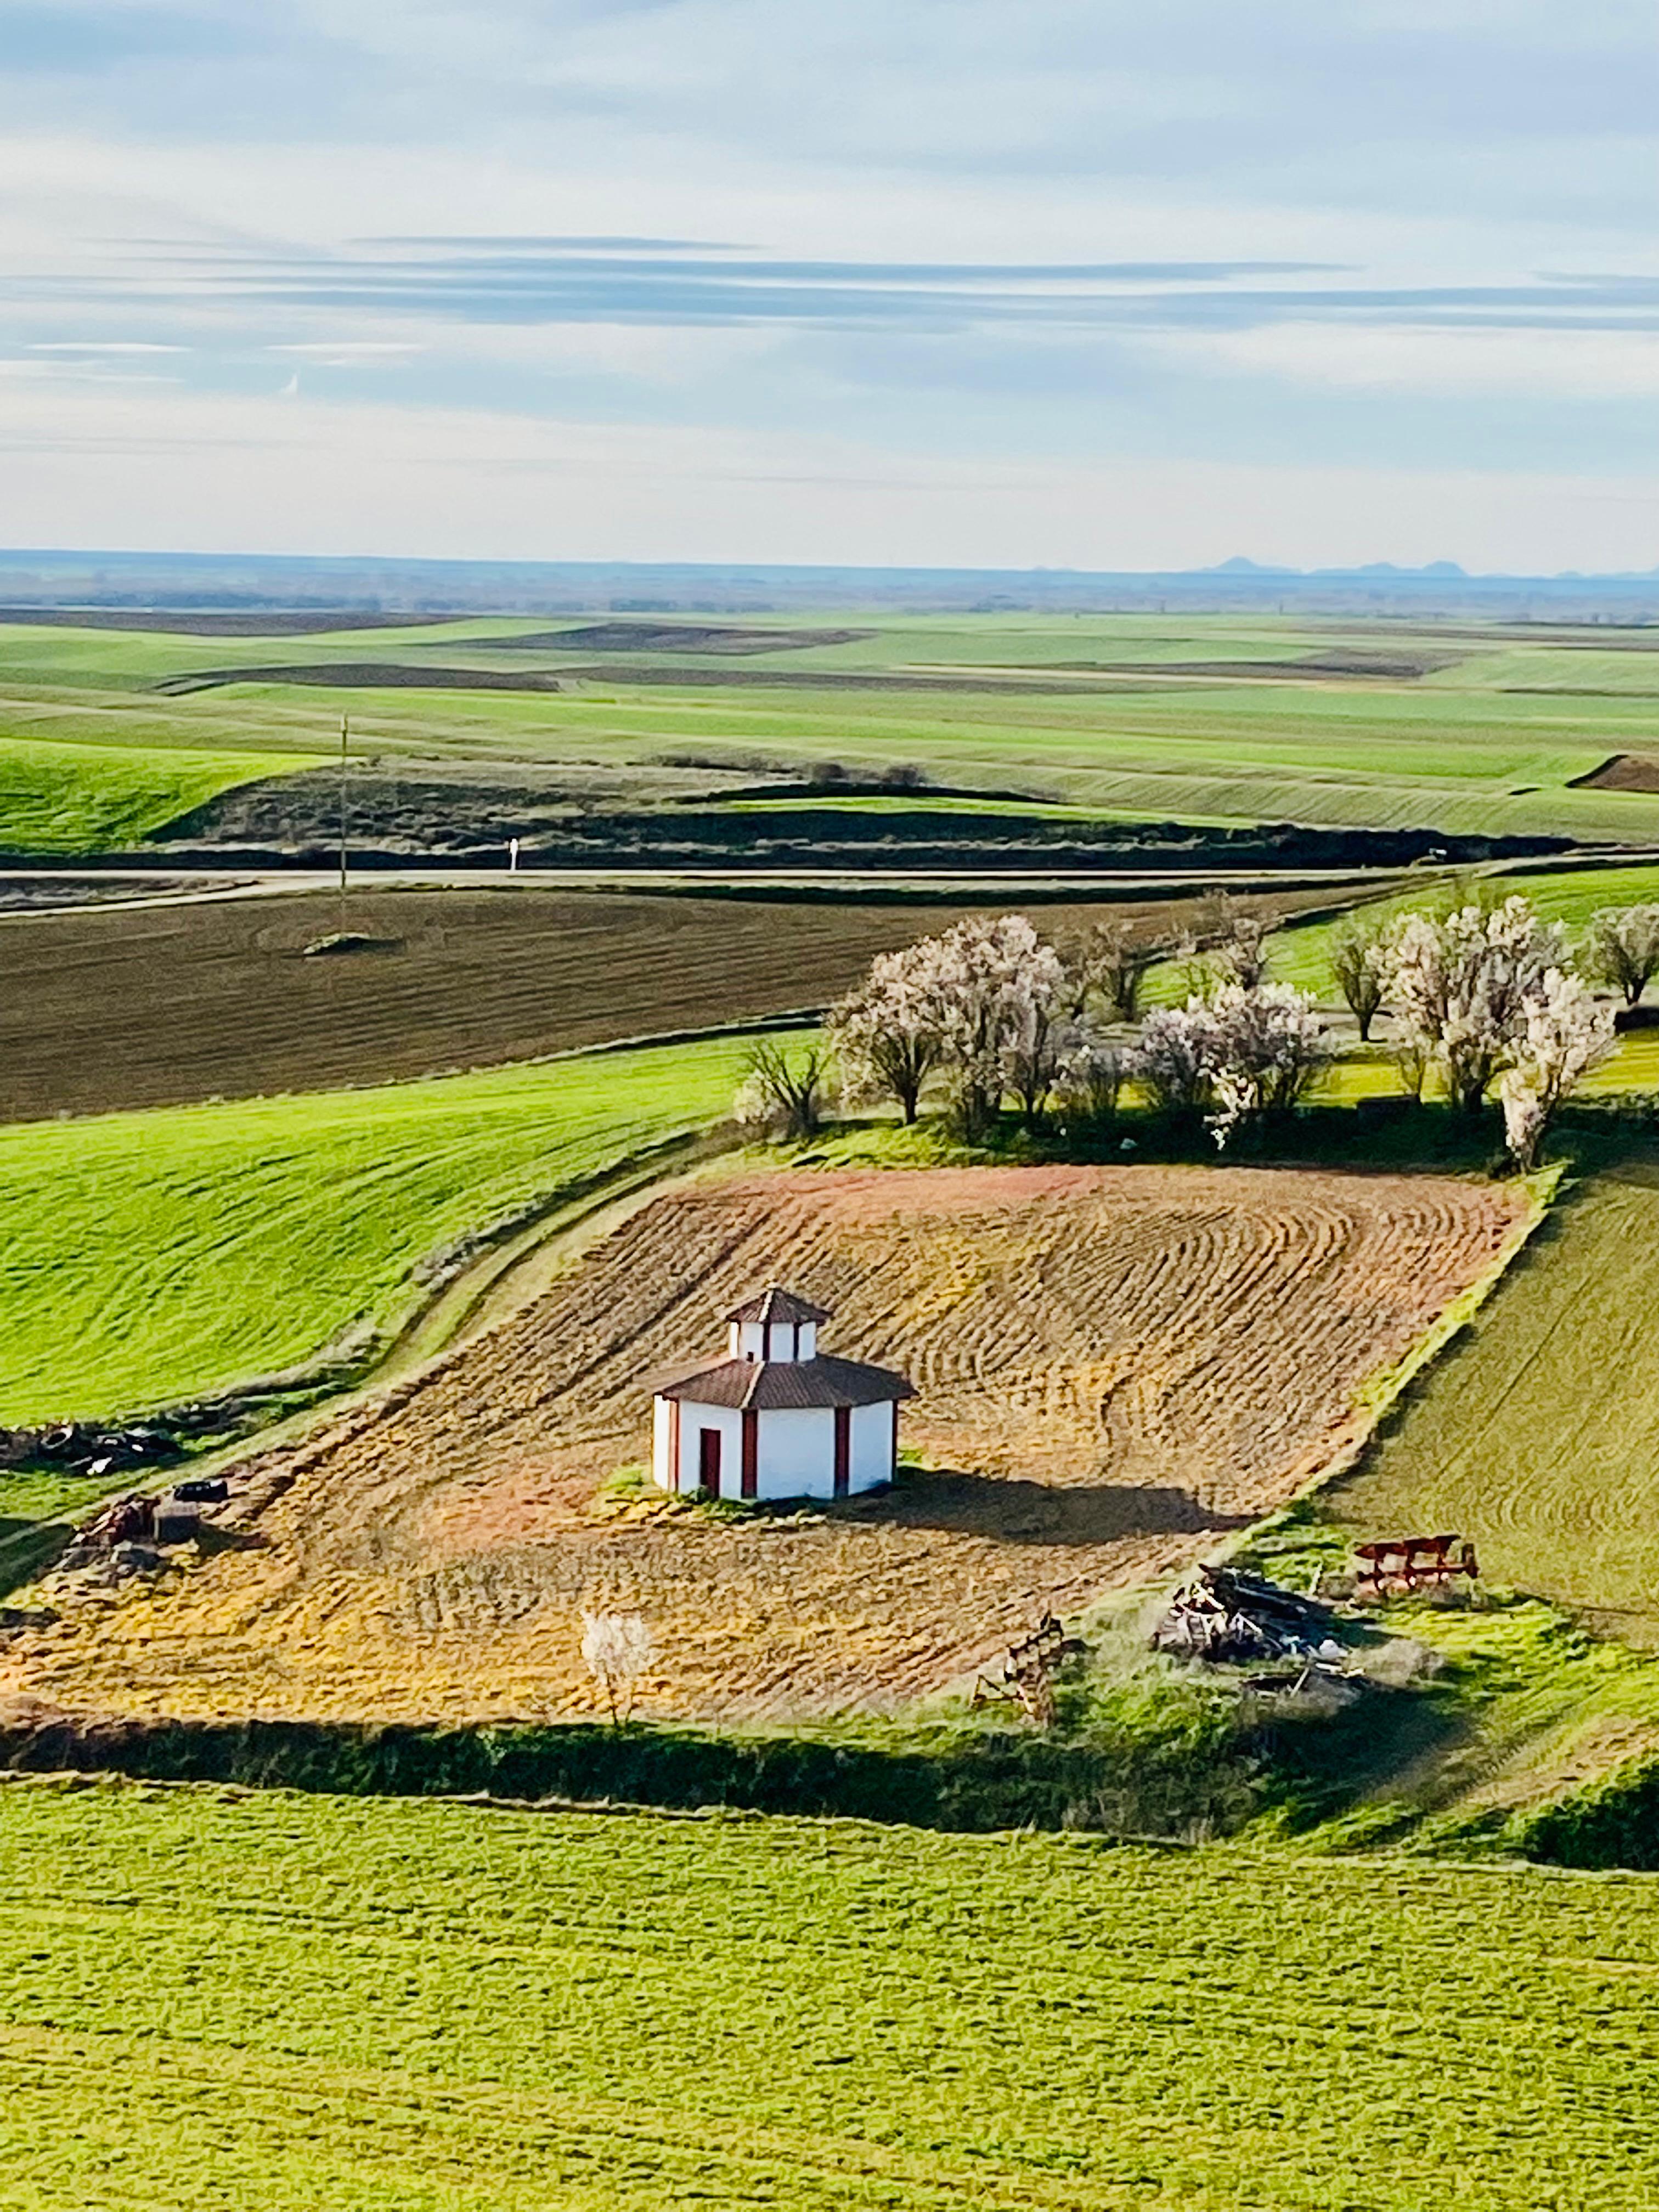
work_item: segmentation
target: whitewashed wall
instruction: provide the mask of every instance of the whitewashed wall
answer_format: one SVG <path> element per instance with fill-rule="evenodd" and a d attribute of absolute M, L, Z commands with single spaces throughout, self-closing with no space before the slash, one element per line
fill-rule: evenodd
<path fill-rule="evenodd" d="M 850 1490 L 856 1493 L 891 1481 L 894 1468 L 896 1408 L 890 1401 L 854 1407 L 851 1418 L 850 1453 Z"/>
<path fill-rule="evenodd" d="M 700 1482 L 701 1434 L 705 1428 L 716 1429 L 723 1437 L 720 1475 L 721 1496 L 732 1498 L 739 1496 L 741 1480 L 741 1413 L 738 1409 L 709 1407 L 683 1400 L 680 1404 L 680 1443 L 677 1479 L 671 1479 L 668 1469 L 667 1403 L 659 1399 L 655 1407 L 653 1471 L 661 1487 L 687 1492 L 696 1491 Z"/>
<path fill-rule="evenodd" d="M 758 1416 L 758 1494 L 763 1498 L 832 1497 L 834 1493 L 834 1414 L 829 1408 L 764 1410 Z"/>
<path fill-rule="evenodd" d="M 658 1486 L 670 1491 L 676 1487 L 675 1471 L 671 1465 L 672 1425 L 671 1401 L 659 1396 L 653 1401 L 653 1479 Z"/>

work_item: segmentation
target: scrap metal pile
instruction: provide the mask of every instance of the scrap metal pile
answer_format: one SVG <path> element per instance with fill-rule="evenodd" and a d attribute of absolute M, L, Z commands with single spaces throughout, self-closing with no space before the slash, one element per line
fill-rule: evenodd
<path fill-rule="evenodd" d="M 1331 1607 L 1255 1575 L 1223 1566 L 1200 1566 L 1176 1591 L 1154 1630 L 1152 1640 L 1155 1649 L 1214 1663 L 1249 1663 L 1285 1660 L 1336 1662 L 1345 1658 L 1345 1649 L 1334 1634 L 1337 1619 Z"/>
<path fill-rule="evenodd" d="M 164 1547 L 193 1540 L 200 1532 L 204 1506 L 224 1502 L 228 1486 L 222 1477 L 181 1481 L 165 1495 L 135 1493 L 111 1500 L 76 1531 L 74 1541 L 57 1562 L 58 1571 L 67 1575 L 90 1571 L 107 1581 L 126 1574 L 154 1571 L 164 1564 Z"/>

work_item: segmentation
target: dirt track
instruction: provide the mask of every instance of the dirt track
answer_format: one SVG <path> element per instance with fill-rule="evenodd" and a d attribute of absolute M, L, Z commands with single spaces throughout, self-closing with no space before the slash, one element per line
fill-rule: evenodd
<path fill-rule="evenodd" d="M 902 1704 L 981 1662 L 1047 1605 L 1073 1616 L 1104 1589 L 1171 1568 L 1285 1498 L 1354 1435 L 1356 1386 L 1400 1354 L 1498 1252 L 1524 1205 L 1516 1191 L 1438 1179 L 1221 1169 L 1054 1169 L 793 1175 L 690 1184 L 635 1213 L 524 1314 L 295 1456 L 291 1483 L 257 1522 L 260 1547 L 224 1553 L 151 1593 L 86 1601 L 11 1665 L 0 1686 L 85 1711 L 463 1718 L 592 1711 L 577 1650 L 582 1607 L 636 1607 L 649 1617 L 665 1655 L 646 1703 L 655 1714 L 721 1718 Z M 716 1347 L 724 1310 L 766 1280 L 782 1279 L 836 1310 L 826 1346 L 904 1368 L 921 1389 L 904 1425 L 937 1473 L 908 1476 L 890 1497 L 798 1516 L 715 1522 L 693 1511 L 595 1504 L 605 1477 L 647 1450 L 649 1374 Z"/>

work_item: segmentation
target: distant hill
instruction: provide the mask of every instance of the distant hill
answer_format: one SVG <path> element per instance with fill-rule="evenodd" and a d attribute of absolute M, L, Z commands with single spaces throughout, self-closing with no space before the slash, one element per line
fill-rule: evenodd
<path fill-rule="evenodd" d="M 1411 569 L 1381 562 L 1351 569 L 1291 570 L 1237 556 L 1209 569 L 1177 572 L 1109 572 L 706 564 L 500 562 L 18 549 L 0 550 L 0 601 L 13 608 L 112 610 L 331 610 L 400 616 L 487 612 L 542 614 L 750 614 L 827 609 L 907 611 L 1262 611 L 1466 617 L 1506 622 L 1597 620 L 1620 623 L 1659 622 L 1659 568 L 1641 574 L 1537 577 L 1468 574 L 1450 560 Z"/>

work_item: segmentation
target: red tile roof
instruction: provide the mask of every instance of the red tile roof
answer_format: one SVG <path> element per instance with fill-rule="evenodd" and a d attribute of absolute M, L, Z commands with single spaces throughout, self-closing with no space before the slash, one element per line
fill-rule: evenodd
<path fill-rule="evenodd" d="M 732 1310 L 726 1317 L 730 1322 L 793 1324 L 822 1322 L 830 1317 L 827 1311 L 776 1286 L 772 1286 Z"/>
<path fill-rule="evenodd" d="M 917 1395 L 907 1377 L 874 1365 L 834 1357 L 821 1357 L 811 1360 L 766 1362 L 727 1358 L 657 1387 L 657 1396 L 723 1407 L 773 1410 L 848 1407 L 906 1400 Z"/>

